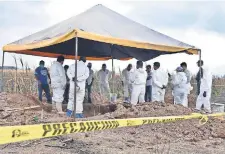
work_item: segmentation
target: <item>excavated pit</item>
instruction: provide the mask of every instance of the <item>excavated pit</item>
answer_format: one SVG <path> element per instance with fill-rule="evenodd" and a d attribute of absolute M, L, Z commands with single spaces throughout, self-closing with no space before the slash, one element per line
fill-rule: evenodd
<path fill-rule="evenodd" d="M 71 134 L 60 137 L 42 139 L 22 142 L 4 145 L 0 145 L 0 153 L 17 153 L 21 154 L 28 153 L 42 154 L 53 153 L 62 154 L 60 153 L 70 154 L 75 153 L 90 154 L 88 153 L 111 154 L 117 153 L 121 154 L 128 153 L 133 154 L 166 153 L 181 154 L 179 153 L 224 154 L 225 148 L 225 121 L 222 119 L 214 118 L 210 118 L 208 122 L 204 125 L 200 125 L 198 119 L 187 120 L 168 123 L 149 124 L 149 125 L 130 127 L 120 128 L 109 130 Z M 166 99 L 166 105 L 162 105 L 158 103 L 146 103 L 135 106 L 124 105 L 123 103 L 111 104 L 84 104 L 84 113 L 87 118 L 81 119 L 84 120 L 119 119 L 127 118 L 150 117 L 188 115 L 193 112 L 193 109 L 173 104 L 170 97 Z M 7 115 L 5 109 L 23 108 L 31 106 L 36 106 L 40 104 L 35 97 L 13 94 L 0 93 L 0 123 L 2 126 L 13 125 L 21 125 L 36 124 L 50 122 L 58 122 L 69 121 L 64 115 L 58 115 L 48 111 L 51 111 L 51 105 L 41 104 L 41 107 L 35 109 L 14 111 Z M 194 98 L 191 98 L 189 103 L 190 107 L 194 106 Z M 63 147 L 59 145 L 64 145 L 64 140 L 70 140 Z M 43 112 L 43 120 L 41 118 Z M 42 107 L 44 110 L 42 113 Z M 34 117 L 37 117 L 35 121 Z"/>

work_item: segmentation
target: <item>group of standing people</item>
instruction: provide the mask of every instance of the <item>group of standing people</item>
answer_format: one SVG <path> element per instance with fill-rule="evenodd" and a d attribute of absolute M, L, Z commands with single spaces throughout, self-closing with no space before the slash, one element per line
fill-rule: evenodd
<path fill-rule="evenodd" d="M 137 103 L 152 102 L 156 101 L 159 102 L 163 102 L 164 104 L 164 98 L 166 86 L 168 82 L 168 74 L 165 72 L 160 68 L 160 64 L 159 62 L 155 62 L 153 67 L 154 67 L 152 71 L 151 66 L 152 65 L 147 65 L 145 70 L 143 67 L 143 62 L 138 60 L 136 64 L 136 68 L 133 72 L 132 70 L 132 66 L 130 63 L 127 68 L 122 71 L 123 80 L 122 83 L 124 87 L 124 101 L 125 103 L 129 103 L 129 101 L 132 105 L 136 105 Z"/>
<path fill-rule="evenodd" d="M 94 74 L 91 63 L 86 64 L 86 58 L 81 56 L 77 64 L 77 75 L 76 86 L 75 83 L 75 63 L 70 66 L 66 65 L 63 68 L 64 56 L 59 56 L 55 62 L 51 65 L 49 73 L 45 65 L 44 61 L 40 61 L 39 66 L 35 71 L 35 76 L 38 82 L 38 86 L 39 100 L 42 101 L 42 92 L 45 92 L 48 103 L 52 104 L 52 109 L 60 114 L 64 114 L 62 107 L 63 102 L 67 104 L 67 110 L 66 115 L 71 118 L 74 108 L 74 92 L 76 92 L 76 118 L 83 118 L 83 103 L 85 95 L 85 91 L 87 90 L 88 98 L 88 102 L 91 103 L 91 94 L 94 78 Z M 187 69 L 187 65 L 185 62 L 181 63 L 179 67 L 176 68 L 176 73 L 170 74 L 164 71 L 160 66 L 160 62 L 155 62 L 152 70 L 151 65 L 147 65 L 145 70 L 142 61 L 137 61 L 135 70 L 132 69 L 132 64 L 129 64 L 122 72 L 122 82 L 124 94 L 124 102 L 136 105 L 139 103 L 150 102 L 160 102 L 164 104 L 165 93 L 169 80 L 172 85 L 172 94 L 174 98 L 174 104 L 180 104 L 188 108 L 188 96 L 192 88 L 190 83 L 191 79 L 191 72 Z M 212 75 L 209 70 L 203 66 L 203 60 L 197 62 L 199 68 L 200 68 L 196 78 L 198 95 L 196 105 L 196 110 L 200 111 L 204 107 L 205 111 L 210 113 L 211 111 L 210 101 L 212 81 Z M 112 75 L 110 71 L 106 68 L 106 64 L 103 64 L 101 69 L 98 73 L 100 92 L 101 94 L 105 94 L 109 98 L 110 93 L 109 80 Z M 51 98 L 49 83 L 51 86 L 53 95 Z"/>
<path fill-rule="evenodd" d="M 63 67 L 64 60 L 64 56 L 59 56 L 55 62 L 51 66 L 49 72 L 45 65 L 44 61 L 40 61 L 39 65 L 40 66 L 36 68 L 35 73 L 36 80 L 38 81 L 38 88 L 39 100 L 42 101 L 42 92 L 44 91 L 46 95 L 47 101 L 50 105 L 51 103 L 53 111 L 57 111 L 58 114 L 64 114 L 62 108 L 62 104 L 67 104 L 67 110 L 66 115 L 71 118 L 74 107 L 74 89 L 76 92 L 76 118 L 83 118 L 83 103 L 86 90 L 87 92 L 87 98 L 88 103 L 92 103 L 91 97 L 92 87 L 94 79 L 94 72 L 92 69 L 92 64 L 88 62 L 87 66 L 85 65 L 86 61 L 86 57 L 81 57 L 77 63 L 77 80 L 75 86 L 75 64 L 69 65 L 71 66 L 66 65 Z M 99 82 L 100 90 L 101 94 L 105 95 L 108 97 L 110 93 L 109 80 L 112 74 L 106 67 L 106 64 L 103 64 L 101 69 L 98 73 Z M 51 98 L 49 83 L 51 87 L 53 95 Z"/>
<path fill-rule="evenodd" d="M 188 107 L 188 96 L 193 88 L 190 83 L 192 77 L 190 72 L 187 68 L 187 64 L 185 62 L 181 63 L 179 67 L 176 68 L 175 73 L 171 74 L 164 71 L 160 66 L 160 62 L 155 62 L 153 65 L 153 69 L 151 69 L 151 65 L 147 65 L 145 70 L 144 70 L 142 61 L 137 61 L 136 70 L 132 71 L 132 65 L 130 64 L 123 70 L 122 74 L 123 78 L 122 82 L 124 89 L 124 103 L 130 103 L 135 106 L 137 103 L 150 102 L 159 102 L 164 103 L 165 93 L 169 81 L 172 86 L 172 94 L 174 98 L 174 104 L 179 104 Z M 203 61 L 201 60 L 197 62 L 198 68 L 199 66 L 199 71 L 196 77 L 197 85 L 197 95 L 198 95 L 196 103 L 196 110 L 199 111 L 204 107 L 205 112 L 210 113 L 211 111 L 210 101 L 211 93 L 212 79 L 212 75 L 208 68 L 203 65 Z"/>
<path fill-rule="evenodd" d="M 46 95 L 47 101 L 47 102 L 52 104 L 52 110 L 57 112 L 59 114 L 65 114 L 62 109 L 62 106 L 63 102 L 68 102 L 66 115 L 71 118 L 74 107 L 74 89 L 76 93 L 76 115 L 74 115 L 78 118 L 82 118 L 83 116 L 83 100 L 84 102 L 86 83 L 89 90 L 90 88 L 89 86 L 92 84 L 93 80 L 93 71 L 91 70 L 91 66 L 89 63 L 88 66 L 85 65 L 86 61 L 86 57 L 80 57 L 79 61 L 77 63 L 77 75 L 76 86 L 75 83 L 75 63 L 70 66 L 66 65 L 63 67 L 64 60 L 64 56 L 59 56 L 55 62 L 51 65 L 49 73 L 46 67 L 44 67 L 44 61 L 40 61 L 40 64 L 38 68 L 36 68 L 35 72 L 35 76 L 38 82 L 38 84 L 39 100 L 42 101 L 42 91 L 44 91 Z M 50 82 L 52 88 L 53 96 L 51 97 L 49 85 Z M 50 79 L 49 83 L 48 80 L 48 79 Z"/>

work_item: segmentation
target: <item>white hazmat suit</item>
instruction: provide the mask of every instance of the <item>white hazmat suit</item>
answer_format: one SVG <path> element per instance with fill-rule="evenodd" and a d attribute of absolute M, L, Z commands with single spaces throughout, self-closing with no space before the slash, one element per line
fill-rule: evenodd
<path fill-rule="evenodd" d="M 77 98 L 76 99 L 76 114 L 84 113 L 83 112 L 83 104 L 85 93 L 85 87 L 86 81 L 89 76 L 89 70 L 88 68 L 83 61 L 78 61 L 77 64 L 77 87 L 76 94 Z M 72 64 L 69 68 L 67 72 L 67 74 L 70 80 L 70 86 L 69 101 L 67 107 L 68 110 L 73 111 L 74 105 L 74 90 L 75 86 L 74 83 L 73 78 L 75 78 L 75 64 Z"/>
<path fill-rule="evenodd" d="M 64 68 L 63 68 L 62 64 L 56 61 L 56 62 L 53 63 L 50 68 L 51 85 L 53 93 L 52 101 L 53 99 L 53 108 L 55 104 L 56 106 L 56 110 L 57 108 L 58 112 L 62 112 L 62 103 L 64 99 L 63 95 L 65 90 L 66 82 L 67 82 Z"/>
<path fill-rule="evenodd" d="M 210 101 L 211 95 L 212 79 L 212 75 L 208 68 L 206 67 L 202 67 L 203 71 L 203 77 L 201 79 L 200 89 L 200 93 L 197 98 L 196 107 L 197 110 L 201 110 L 202 105 L 204 105 L 204 109 L 208 112 L 211 112 L 211 106 Z M 204 95 L 205 92 L 205 97 Z"/>
<path fill-rule="evenodd" d="M 111 75 L 110 71 L 106 69 L 105 71 L 101 70 L 98 72 L 98 76 L 100 81 L 100 93 L 107 96 L 107 98 L 109 98 L 110 90 L 109 83 L 109 79 Z"/>
<path fill-rule="evenodd" d="M 156 102 L 155 101 L 164 103 L 165 89 L 162 89 L 163 85 L 166 86 L 167 86 L 168 82 L 168 75 L 163 69 L 159 68 L 157 70 L 153 70 L 152 73 L 152 102 Z"/>
<path fill-rule="evenodd" d="M 145 101 L 145 87 L 146 89 L 145 85 L 146 87 L 147 72 L 142 68 L 138 68 L 140 69 L 137 69 L 131 74 L 130 79 L 131 84 L 132 82 L 132 86 L 131 103 L 132 105 L 136 105 L 138 102 L 139 100 L 139 103 L 144 103 Z"/>
<path fill-rule="evenodd" d="M 187 82 L 188 94 L 189 95 L 191 90 L 194 88 L 192 87 L 190 81 L 191 83 L 191 76 L 192 78 L 190 71 L 186 69 L 184 72 L 187 78 Z M 185 97 L 183 101 L 183 105 L 186 107 L 188 107 L 188 97 Z"/>
<path fill-rule="evenodd" d="M 77 64 L 77 87 L 78 87 L 76 91 L 76 114 L 82 114 L 83 112 L 83 104 L 85 93 L 85 88 L 86 80 L 89 76 L 89 69 L 85 64 L 83 61 L 78 61 Z M 69 96 L 69 100 L 67 108 L 68 110 L 73 111 L 74 109 L 74 90 L 75 86 L 74 83 L 73 78 L 75 78 L 75 64 L 72 64 L 69 68 L 67 72 L 67 74 L 70 80 L 70 87 Z"/>
<path fill-rule="evenodd" d="M 131 95 L 132 88 L 132 84 L 130 82 L 130 78 L 132 73 L 130 69 L 130 71 L 127 70 L 127 68 L 123 70 L 122 73 L 123 89 L 124 87 L 123 91 L 124 89 L 124 95 L 125 101 L 129 101 L 127 100 L 125 99 L 129 99 Z"/>
<path fill-rule="evenodd" d="M 172 78 L 173 89 L 174 101 L 175 104 L 180 104 L 186 107 L 187 107 L 187 104 L 183 101 L 186 100 L 187 100 L 188 89 L 187 78 L 185 73 L 183 72 L 177 72 Z"/>

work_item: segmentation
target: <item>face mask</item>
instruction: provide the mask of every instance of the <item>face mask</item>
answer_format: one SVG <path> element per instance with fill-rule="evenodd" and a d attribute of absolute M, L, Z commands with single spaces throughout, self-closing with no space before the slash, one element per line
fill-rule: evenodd
<path fill-rule="evenodd" d="M 39 66 L 43 68 L 45 66 L 42 64 Z"/>

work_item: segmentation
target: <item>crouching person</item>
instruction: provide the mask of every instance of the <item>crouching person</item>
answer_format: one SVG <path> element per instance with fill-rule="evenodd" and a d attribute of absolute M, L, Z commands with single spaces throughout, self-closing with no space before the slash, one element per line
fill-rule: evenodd
<path fill-rule="evenodd" d="M 67 108 L 67 112 L 66 114 L 68 117 L 75 116 L 71 114 L 73 114 L 74 106 L 74 88 L 76 88 L 76 113 L 75 117 L 78 118 L 83 118 L 83 103 L 85 95 L 85 86 L 86 80 L 89 76 L 89 70 L 87 66 L 85 65 L 86 59 L 85 57 L 80 57 L 80 59 L 77 63 L 77 84 L 75 87 L 75 64 L 71 65 L 68 70 L 67 73 L 68 76 L 70 80 L 70 81 L 69 100 Z"/>
<path fill-rule="evenodd" d="M 172 76 L 173 92 L 174 98 L 174 102 L 175 104 L 179 104 L 184 106 L 187 107 L 187 104 L 183 101 L 187 99 L 188 91 L 187 78 L 182 67 L 178 67 L 176 70 L 176 74 L 173 76 Z"/>

